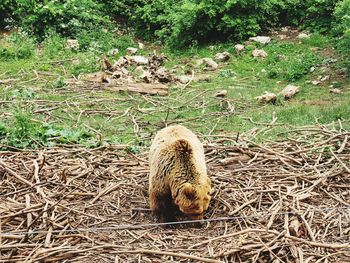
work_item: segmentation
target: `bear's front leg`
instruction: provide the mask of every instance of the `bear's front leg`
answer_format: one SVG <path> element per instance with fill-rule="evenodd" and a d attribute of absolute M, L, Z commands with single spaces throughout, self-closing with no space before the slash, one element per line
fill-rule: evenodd
<path fill-rule="evenodd" d="M 160 223 L 173 222 L 175 221 L 175 216 L 174 212 L 175 208 L 172 202 L 172 199 L 170 194 L 162 194 L 152 189 L 151 188 L 149 197 L 150 203 L 150 207 Z"/>

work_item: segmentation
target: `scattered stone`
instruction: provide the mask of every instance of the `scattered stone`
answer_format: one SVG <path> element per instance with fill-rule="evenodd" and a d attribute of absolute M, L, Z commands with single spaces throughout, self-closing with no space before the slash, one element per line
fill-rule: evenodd
<path fill-rule="evenodd" d="M 221 53 L 217 53 L 215 56 L 215 59 L 218 61 L 224 62 L 229 60 L 230 58 L 230 53 L 226 51 L 225 51 Z"/>
<path fill-rule="evenodd" d="M 289 31 L 289 27 L 282 27 L 281 30 L 283 32 L 288 32 Z"/>
<path fill-rule="evenodd" d="M 242 53 L 244 49 L 244 45 L 240 44 L 236 44 L 234 47 L 236 51 L 237 54 L 241 54 Z"/>
<path fill-rule="evenodd" d="M 253 57 L 258 58 L 256 57 L 266 58 L 268 55 L 264 50 L 256 49 L 252 51 L 252 53 Z"/>
<path fill-rule="evenodd" d="M 219 98 L 223 98 L 227 96 L 227 90 L 222 90 L 220 91 L 219 91 L 213 96 Z"/>
<path fill-rule="evenodd" d="M 110 56 L 115 56 L 119 53 L 119 49 L 117 48 L 113 49 L 112 49 L 107 52 L 107 55 Z"/>
<path fill-rule="evenodd" d="M 216 70 L 218 67 L 218 65 L 213 59 L 209 58 L 203 58 L 203 63 L 204 63 L 206 67 L 205 69 L 208 70 Z"/>
<path fill-rule="evenodd" d="M 276 36 L 281 40 L 287 39 L 288 37 L 288 36 L 283 34 L 280 34 Z"/>
<path fill-rule="evenodd" d="M 137 64 L 138 65 L 144 65 L 148 64 L 149 61 L 148 58 L 147 58 L 143 56 L 131 56 L 127 58 L 132 62 Z"/>
<path fill-rule="evenodd" d="M 318 80 L 313 80 L 312 79 L 311 84 L 315 85 L 319 85 L 320 83 L 320 81 Z"/>
<path fill-rule="evenodd" d="M 291 85 L 287 85 L 281 92 L 281 93 L 284 97 L 287 100 L 291 98 L 296 94 L 299 92 L 299 87 L 297 86 Z"/>
<path fill-rule="evenodd" d="M 305 33 L 302 33 L 298 34 L 299 35 L 295 38 L 301 39 L 305 39 L 311 37 L 307 34 Z"/>
<path fill-rule="evenodd" d="M 181 76 L 176 76 L 175 79 L 176 80 L 182 84 L 186 84 L 190 82 L 192 80 L 191 76 L 183 75 Z"/>
<path fill-rule="evenodd" d="M 126 66 L 129 62 L 127 58 L 123 57 L 119 58 L 114 64 L 113 67 L 116 68 L 122 67 Z"/>
<path fill-rule="evenodd" d="M 257 42 L 263 44 L 268 44 L 271 40 L 271 38 L 267 36 L 258 36 L 254 37 L 250 37 L 249 40 L 252 41 Z"/>
<path fill-rule="evenodd" d="M 143 50 L 145 46 L 142 42 L 138 42 L 138 46 L 140 50 Z"/>
<path fill-rule="evenodd" d="M 163 67 L 159 67 L 155 73 L 155 77 L 159 80 L 158 81 L 163 83 L 167 83 L 172 81 L 172 77 L 171 76 L 167 69 Z"/>
<path fill-rule="evenodd" d="M 78 50 L 80 45 L 79 46 L 79 41 L 74 39 L 67 39 L 66 43 L 66 47 L 70 49 L 77 50 Z"/>
<path fill-rule="evenodd" d="M 133 55 L 137 53 L 138 49 L 136 48 L 130 47 L 129 46 L 126 50 L 129 55 Z"/>
<path fill-rule="evenodd" d="M 309 73 L 313 73 L 315 71 L 315 67 L 311 67 L 309 71 L 311 72 Z"/>
<path fill-rule="evenodd" d="M 330 89 L 330 93 L 339 94 L 343 92 L 338 88 L 332 88 L 334 89 Z"/>
<path fill-rule="evenodd" d="M 257 100 L 261 103 L 270 103 L 274 104 L 275 103 L 277 98 L 276 94 L 265 91 L 261 96 L 256 97 Z"/>
<path fill-rule="evenodd" d="M 331 76 L 327 75 L 323 77 L 319 80 L 322 82 L 326 81 L 330 79 L 330 77 Z"/>

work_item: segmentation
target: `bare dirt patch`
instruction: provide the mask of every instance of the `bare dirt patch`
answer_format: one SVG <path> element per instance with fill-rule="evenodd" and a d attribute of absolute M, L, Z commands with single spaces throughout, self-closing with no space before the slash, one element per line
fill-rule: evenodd
<path fill-rule="evenodd" d="M 226 138 L 206 144 L 206 155 L 215 190 L 214 197 L 206 216 L 208 220 L 202 228 L 197 228 L 190 224 L 179 224 L 168 227 L 157 226 L 148 208 L 147 193 L 148 170 L 147 153 L 135 155 L 124 150 L 124 146 L 102 147 L 91 150 L 79 147 L 42 149 L 37 151 L 0 152 L 0 262 L 37 262 L 42 260 L 47 262 L 182 262 L 322 262 L 327 258 L 329 262 L 346 262 L 350 255 L 349 239 L 350 235 L 350 205 L 349 132 L 330 130 L 316 127 L 293 130 L 294 139 L 260 145 L 243 139 L 239 139 L 239 146 L 228 146 L 232 139 Z"/>

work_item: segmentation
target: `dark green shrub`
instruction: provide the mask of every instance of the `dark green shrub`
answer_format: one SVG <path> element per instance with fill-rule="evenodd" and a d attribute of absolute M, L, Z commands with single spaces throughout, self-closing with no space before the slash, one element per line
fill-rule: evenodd
<path fill-rule="evenodd" d="M 139 32 L 142 30 L 142 35 L 154 36 L 160 37 L 164 41 L 176 46 L 181 46 L 199 42 L 206 42 L 219 39 L 225 39 L 230 38 L 238 40 L 246 39 L 248 37 L 268 30 L 276 26 L 284 24 L 297 24 L 301 19 L 307 15 L 305 3 L 297 0 L 268 0 L 264 1 L 250 0 L 221 1 L 203 0 L 184 0 L 180 1 L 168 0 L 157 0 L 149 2 L 144 0 L 142 5 L 138 6 L 132 20 Z"/>
<path fill-rule="evenodd" d="M 3 43 L 0 47 L 0 59 L 4 60 L 21 59 L 25 59 L 30 57 L 34 54 L 35 50 L 35 46 L 33 40 L 27 36 L 27 35 L 22 32 L 17 32 L 19 33 L 14 33 L 9 36 L 4 40 L 3 39 Z"/>
<path fill-rule="evenodd" d="M 104 9 L 107 14 L 114 20 L 120 23 L 126 24 L 126 23 L 130 22 L 131 17 L 133 17 L 138 6 L 142 6 L 146 4 L 147 4 L 147 2 L 142 0 L 98 0 L 100 3 L 104 5 Z"/>
<path fill-rule="evenodd" d="M 339 2 L 336 7 L 334 13 L 335 22 L 334 25 L 334 33 L 337 38 L 337 48 L 343 57 L 344 65 L 347 69 L 349 76 L 350 74 L 350 0 L 344 0 Z"/>
<path fill-rule="evenodd" d="M 12 24 L 12 20 L 16 18 L 14 17 L 13 13 L 15 9 L 16 11 L 16 1 L 14 0 L 1 0 L 0 3 L 0 29 L 2 29 L 9 25 L 10 24 Z"/>
<path fill-rule="evenodd" d="M 333 13 L 335 6 L 340 0 L 307 0 L 304 2 L 305 8 L 304 6 L 305 11 L 306 9 L 305 18 L 301 21 L 305 23 L 306 27 L 318 32 L 325 33 L 331 29 L 333 18 Z"/>
<path fill-rule="evenodd" d="M 58 33 L 63 36 L 74 37 L 81 32 L 86 31 L 96 30 L 109 27 L 110 23 L 109 19 L 103 11 L 103 5 L 93 0 L 68 0 L 64 1 L 60 0 L 46 0 L 42 1 L 38 0 L 17 0 L 18 8 L 15 13 L 22 18 L 21 25 L 26 31 L 38 37 L 39 40 L 43 40 L 47 35 L 54 33 Z"/>

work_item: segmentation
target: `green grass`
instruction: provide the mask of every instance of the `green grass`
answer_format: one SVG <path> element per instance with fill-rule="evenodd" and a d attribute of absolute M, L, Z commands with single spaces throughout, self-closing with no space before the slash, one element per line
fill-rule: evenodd
<path fill-rule="evenodd" d="M 184 89 L 179 86 L 171 85 L 169 96 L 157 96 L 149 97 L 136 94 L 116 93 L 88 86 L 84 87 L 71 86 L 70 81 L 73 76 L 100 70 L 100 60 L 111 48 L 120 48 L 119 56 L 108 58 L 112 61 L 125 54 L 125 48 L 129 46 L 137 46 L 129 36 L 119 37 L 111 42 L 100 41 L 96 45 L 84 46 L 81 50 L 73 51 L 65 48 L 65 39 L 55 36 L 48 38 L 39 48 L 35 48 L 31 40 L 22 36 L 21 41 L 15 37 L 0 40 L 0 50 L 9 49 L 13 57 L 0 60 L 0 80 L 16 79 L 0 85 L 0 100 L 4 101 L 0 106 L 0 147 L 30 148 L 60 144 L 78 143 L 90 147 L 95 147 L 105 143 L 120 144 L 129 144 L 131 151 L 138 152 L 140 148 L 148 146 L 154 133 L 166 124 L 183 123 L 208 140 L 219 136 L 247 136 L 254 140 L 274 140 L 287 138 L 286 131 L 292 127 L 297 126 L 337 124 L 340 120 L 344 128 L 349 129 L 350 103 L 349 81 L 332 73 L 331 80 L 319 86 L 310 85 L 309 81 L 315 79 L 320 75 L 329 74 L 337 64 L 329 65 L 326 61 L 330 58 L 324 55 L 330 48 L 331 39 L 317 34 L 306 40 L 293 42 L 282 42 L 274 40 L 266 46 L 252 45 L 247 47 L 241 55 L 237 55 L 231 43 L 191 48 L 187 50 L 173 51 L 150 45 L 141 54 L 150 54 L 154 48 L 167 54 L 168 60 L 165 66 L 170 69 L 177 65 L 177 74 L 181 75 L 194 69 L 195 75 L 210 75 L 210 82 L 194 81 Z M 300 93 L 287 102 L 279 94 L 276 104 L 258 104 L 255 98 L 265 91 L 278 93 L 288 84 L 300 85 Z M 213 58 L 216 52 L 228 51 L 233 55 L 228 63 L 219 63 L 219 69 L 213 72 L 205 72 L 201 67 L 195 68 L 196 60 L 205 57 Z M 255 47 L 264 49 L 268 54 L 267 59 L 256 59 L 251 56 L 251 52 Z M 213 94 L 222 89 L 228 90 L 226 100 L 215 98 Z M 331 82 L 343 91 L 343 94 L 333 94 L 329 92 Z M 29 55 L 22 57 L 15 54 L 21 47 L 26 47 Z M 310 72 L 310 67 L 316 67 L 315 73 Z M 272 125 L 273 116 L 278 120 Z"/>

